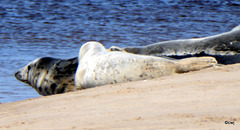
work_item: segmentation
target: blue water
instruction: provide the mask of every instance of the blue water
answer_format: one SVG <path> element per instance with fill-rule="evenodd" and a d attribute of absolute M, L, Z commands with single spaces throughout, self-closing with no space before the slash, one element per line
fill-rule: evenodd
<path fill-rule="evenodd" d="M 117 0 L 113 1 L 105 0 L 17 0 L 1 0 L 0 3 L 0 102 L 4 103 L 22 100 L 30 98 L 39 97 L 36 91 L 29 86 L 15 79 L 14 74 L 18 69 L 24 66 L 34 59 L 47 56 L 59 58 L 71 58 L 77 56 L 79 49 L 83 43 L 92 40 L 98 41 L 108 48 L 113 45 L 122 47 L 129 46 L 141 46 L 162 41 L 169 40 L 198 37 L 213 35 L 228 31 L 240 24 L 240 4 L 239 0 L 151 0 Z"/>

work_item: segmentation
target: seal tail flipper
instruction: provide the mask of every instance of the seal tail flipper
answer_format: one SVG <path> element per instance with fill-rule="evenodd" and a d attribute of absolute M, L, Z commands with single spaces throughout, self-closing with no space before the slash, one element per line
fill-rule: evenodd
<path fill-rule="evenodd" d="M 182 59 L 176 62 L 178 63 L 176 70 L 176 73 L 184 73 L 186 72 L 199 70 L 217 65 L 217 62 L 215 58 L 211 57 L 194 57 L 190 58 Z"/>

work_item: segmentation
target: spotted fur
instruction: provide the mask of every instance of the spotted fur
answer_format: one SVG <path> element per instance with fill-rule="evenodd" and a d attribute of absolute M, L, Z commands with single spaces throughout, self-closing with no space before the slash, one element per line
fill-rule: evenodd
<path fill-rule="evenodd" d="M 76 88 L 74 84 L 74 79 L 76 70 L 78 65 L 78 61 L 77 58 L 74 58 L 65 60 L 48 57 L 45 57 L 34 60 L 27 65 L 15 73 L 15 77 L 19 80 L 28 84 L 37 91 L 40 95 L 45 95 L 43 96 L 49 95 L 58 94 L 76 90 Z"/>

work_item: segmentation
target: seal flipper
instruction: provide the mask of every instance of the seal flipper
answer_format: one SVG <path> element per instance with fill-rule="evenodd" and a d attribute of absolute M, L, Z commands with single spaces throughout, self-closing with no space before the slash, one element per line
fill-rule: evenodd
<path fill-rule="evenodd" d="M 190 58 L 182 59 L 178 61 L 176 61 L 177 65 L 176 69 L 176 73 L 184 73 L 186 72 L 199 70 L 210 67 L 215 66 L 217 63 L 216 59 L 212 57 L 194 57 Z"/>

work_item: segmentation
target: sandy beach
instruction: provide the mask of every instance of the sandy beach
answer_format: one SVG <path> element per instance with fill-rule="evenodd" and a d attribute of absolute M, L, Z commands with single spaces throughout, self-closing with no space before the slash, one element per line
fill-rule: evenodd
<path fill-rule="evenodd" d="M 240 129 L 240 64 L 219 66 L 198 71 L 174 75 L 148 80 L 119 84 L 102 86 L 75 92 L 68 93 L 57 95 L 41 97 L 22 101 L 0 104 L 0 129 L 14 129 L 18 130 L 27 129 L 31 130 L 34 129 Z"/>

